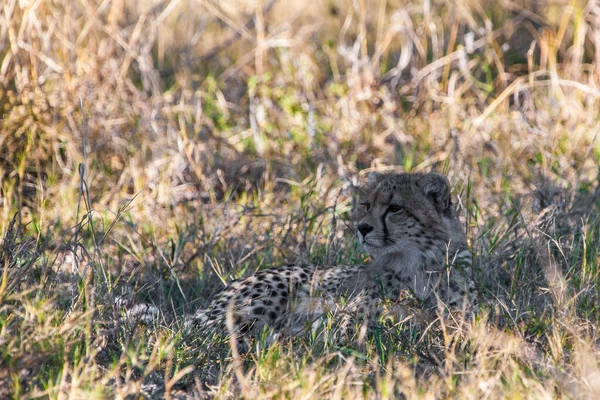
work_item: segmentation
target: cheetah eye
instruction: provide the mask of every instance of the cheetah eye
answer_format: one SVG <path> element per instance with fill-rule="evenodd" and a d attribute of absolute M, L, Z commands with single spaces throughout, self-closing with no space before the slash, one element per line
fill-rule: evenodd
<path fill-rule="evenodd" d="M 370 210 L 370 204 L 365 202 L 359 204 L 359 207 L 362 211 L 367 212 Z"/>
<path fill-rule="evenodd" d="M 396 213 L 402 210 L 402 206 L 396 204 L 392 204 L 388 207 L 387 211 L 391 213 Z"/>

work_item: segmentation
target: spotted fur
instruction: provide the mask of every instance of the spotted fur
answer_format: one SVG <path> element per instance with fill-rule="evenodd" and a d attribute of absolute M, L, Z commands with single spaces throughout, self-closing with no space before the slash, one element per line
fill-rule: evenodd
<path fill-rule="evenodd" d="M 445 177 L 436 173 L 426 174 L 382 174 L 372 173 L 366 186 L 361 189 L 355 213 L 359 241 L 374 260 L 368 265 L 322 267 L 311 264 L 290 265 L 260 271 L 248 277 L 232 282 L 217 296 L 206 310 L 200 310 L 193 317 L 198 325 L 211 326 L 224 323 L 229 311 L 236 326 L 241 332 L 266 326 L 278 328 L 289 327 L 296 332 L 326 313 L 332 312 L 361 318 L 376 317 L 384 312 L 393 314 L 397 318 L 411 317 L 417 310 L 430 311 L 440 306 L 471 311 L 476 303 L 475 286 L 472 277 L 471 254 L 467 246 L 464 233 L 451 200 L 449 183 Z"/>

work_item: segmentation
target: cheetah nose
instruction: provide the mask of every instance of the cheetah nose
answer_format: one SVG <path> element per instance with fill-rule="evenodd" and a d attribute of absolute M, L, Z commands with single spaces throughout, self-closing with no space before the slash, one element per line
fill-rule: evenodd
<path fill-rule="evenodd" d="M 357 226 L 357 228 L 358 230 L 364 238 L 369 232 L 373 231 L 374 228 L 370 225 L 365 223 L 362 223 Z"/>

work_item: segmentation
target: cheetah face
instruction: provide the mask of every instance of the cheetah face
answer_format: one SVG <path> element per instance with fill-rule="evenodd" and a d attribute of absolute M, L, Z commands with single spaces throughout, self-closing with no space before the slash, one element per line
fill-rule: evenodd
<path fill-rule="evenodd" d="M 391 174 L 383 175 L 371 172 L 368 184 L 362 189 L 355 215 L 359 241 L 371 256 L 376 257 L 392 253 L 423 252 L 435 249 L 443 249 L 448 241 L 449 237 L 444 219 L 452 217 L 449 184 L 445 177 L 437 173 L 423 174 Z"/>

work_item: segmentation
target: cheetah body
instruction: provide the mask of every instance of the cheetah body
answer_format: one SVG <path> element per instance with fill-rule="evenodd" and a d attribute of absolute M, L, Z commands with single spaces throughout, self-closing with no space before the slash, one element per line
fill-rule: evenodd
<path fill-rule="evenodd" d="M 433 174 L 371 174 L 367 185 L 361 188 L 359 202 L 355 211 L 359 240 L 372 257 L 372 262 L 366 265 L 322 267 L 310 264 L 291 265 L 259 271 L 250 276 L 230 283 L 213 301 L 207 309 L 198 311 L 194 317 L 197 324 L 209 327 L 226 323 L 229 314 L 232 325 L 244 330 L 250 327 L 261 329 L 265 326 L 281 329 L 287 326 L 297 332 L 326 313 L 335 312 L 361 317 L 379 316 L 382 311 L 391 312 L 398 318 L 410 317 L 417 308 L 432 310 L 441 304 L 451 309 L 470 309 L 477 303 L 471 267 L 471 255 L 467 247 L 464 232 L 451 202 L 449 184 L 444 176 Z"/>

